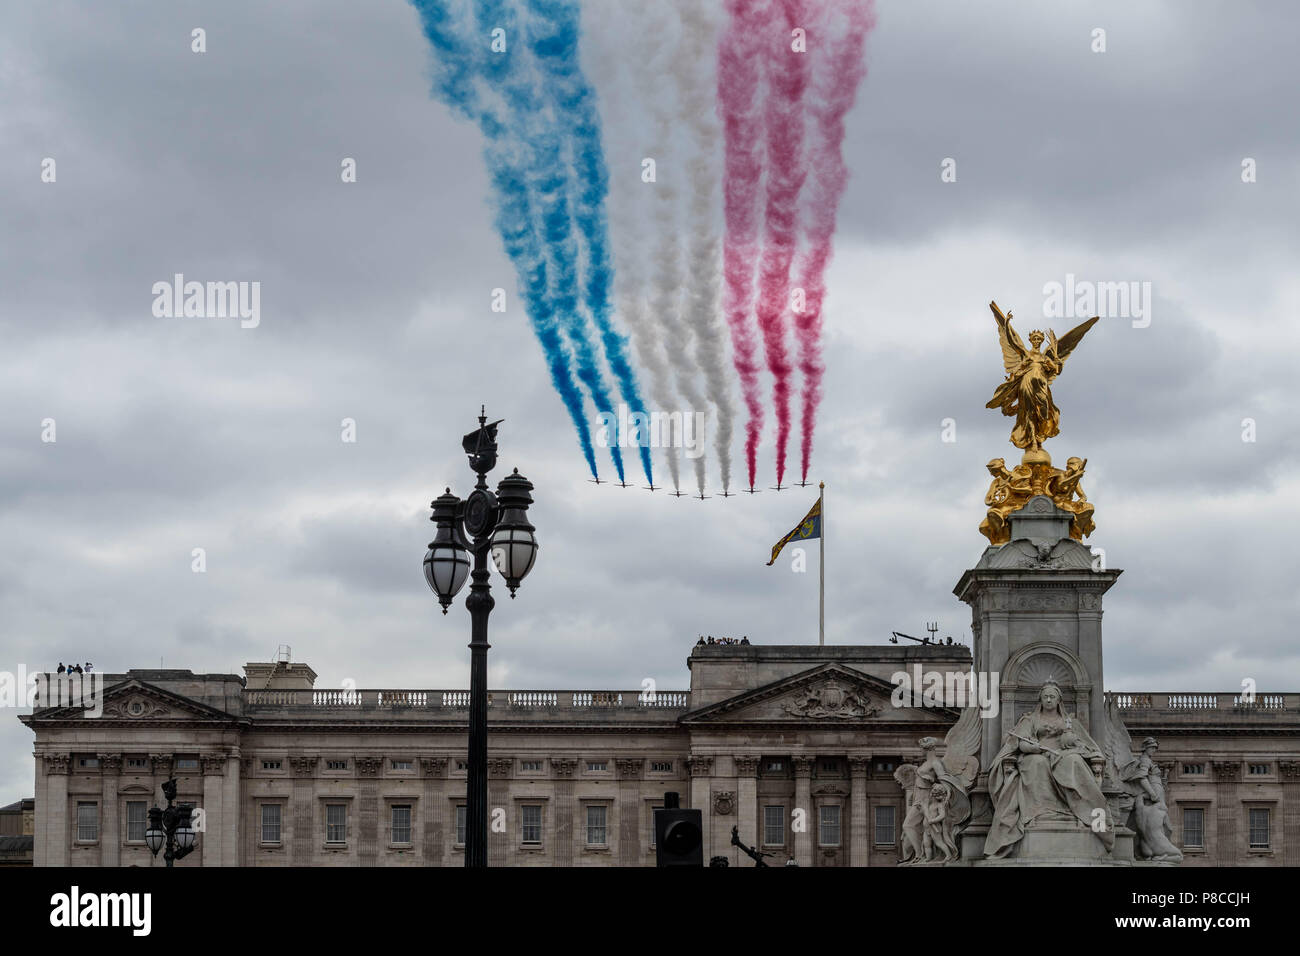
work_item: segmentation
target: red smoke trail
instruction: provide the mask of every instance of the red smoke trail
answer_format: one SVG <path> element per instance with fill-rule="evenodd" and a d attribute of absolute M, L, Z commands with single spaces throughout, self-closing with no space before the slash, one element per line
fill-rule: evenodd
<path fill-rule="evenodd" d="M 809 52 L 796 52 L 792 32 L 797 27 L 807 31 L 802 0 L 774 0 L 771 17 L 750 27 L 763 32 L 768 92 L 764 110 L 768 158 L 763 252 L 761 257 L 757 317 L 763 337 L 767 364 L 774 377 L 774 403 L 777 420 L 776 464 L 778 486 L 784 478 L 787 446 L 790 429 L 790 375 L 792 367 L 786 346 L 791 266 L 796 251 L 798 223 L 798 200 L 807 172 L 803 150 L 805 115 L 803 102 L 809 74 Z"/>
<path fill-rule="evenodd" d="M 723 305 L 733 344 L 733 356 L 749 418 L 746 427 L 746 452 L 749 486 L 755 482 L 757 446 L 763 423 L 763 411 L 758 382 L 759 371 L 754 330 L 750 319 L 758 238 L 758 209 L 756 200 L 762 172 L 760 145 L 760 119 L 756 104 L 760 76 L 759 59 L 763 45 L 761 12 L 755 13 L 756 4 L 747 0 L 725 0 L 730 20 L 718 44 L 718 108 L 725 135 L 724 208 L 726 229 L 723 247 L 724 288 Z"/>
<path fill-rule="evenodd" d="M 806 230 L 808 246 L 797 267 L 800 286 L 805 290 L 805 308 L 794 315 L 799 367 L 804 381 L 802 415 L 801 480 L 807 481 L 817 409 L 822 397 L 822 379 L 825 368 L 821 351 L 822 303 L 825 291 L 824 273 L 831 257 L 837 207 L 848 180 L 841 148 L 845 133 L 844 118 L 854 102 L 858 86 L 866 71 L 863 55 L 866 36 L 875 24 L 873 0 L 849 0 L 828 5 L 814 40 L 826 55 L 818 57 L 809 106 L 812 122 L 810 145 Z"/>

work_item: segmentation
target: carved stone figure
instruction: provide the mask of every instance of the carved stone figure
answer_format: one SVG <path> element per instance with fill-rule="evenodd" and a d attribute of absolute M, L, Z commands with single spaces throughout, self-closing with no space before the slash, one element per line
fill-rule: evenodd
<path fill-rule="evenodd" d="M 1141 755 L 1134 757 L 1129 732 L 1115 709 L 1113 701 L 1108 701 L 1106 709 L 1107 725 L 1107 755 L 1117 782 L 1125 794 L 1117 803 L 1120 818 L 1136 834 L 1134 851 L 1137 858 L 1157 862 L 1178 863 L 1184 858 L 1182 852 L 1172 841 L 1173 830 L 1168 813 L 1162 770 L 1154 758 L 1159 745 L 1153 737 L 1143 739 Z"/>
<path fill-rule="evenodd" d="M 989 775 L 989 791 L 993 804 L 993 818 L 984 849 L 987 857 L 1011 856 L 1027 830 L 1039 823 L 1074 820 L 1080 828 L 1088 828 L 1110 853 L 1115 843 L 1114 828 L 1100 784 L 1106 757 L 1083 726 L 1061 708 L 1061 689 L 1055 681 L 1049 679 L 1041 687 L 1038 705 L 1018 721 L 994 759 Z M 1094 825 L 1098 811 L 1104 815 L 1100 826 Z"/>
<path fill-rule="evenodd" d="M 977 775 L 980 728 L 978 707 L 964 709 L 961 717 L 944 738 L 944 757 L 938 757 L 939 740 L 927 736 L 918 742 L 923 755 L 920 765 L 902 764 L 893 775 L 905 792 L 907 809 L 902 827 L 903 841 L 900 865 L 953 861 L 959 857 L 958 837 L 970 818 L 970 789 Z"/>

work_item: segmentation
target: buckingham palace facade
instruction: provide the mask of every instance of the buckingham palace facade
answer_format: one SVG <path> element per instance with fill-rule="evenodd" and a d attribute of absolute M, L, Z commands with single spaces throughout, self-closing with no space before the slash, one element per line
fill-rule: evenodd
<path fill-rule="evenodd" d="M 731 844 L 732 829 L 779 865 L 791 859 L 801 866 L 896 866 L 905 797 L 893 775 L 901 762 L 920 759 L 919 738 L 944 736 L 959 714 L 941 707 L 895 706 L 893 675 L 908 669 L 968 672 L 971 653 L 962 645 L 925 644 L 910 646 L 697 645 L 689 656 L 689 690 L 497 690 L 489 703 L 489 864 L 500 866 L 653 866 L 653 811 L 671 790 L 704 815 L 705 860 L 724 855 L 732 865 L 751 865 Z M 178 779 L 178 799 L 204 811 L 198 849 L 177 866 L 459 866 L 463 861 L 468 692 L 463 690 L 336 690 L 315 688 L 316 674 L 304 663 L 246 664 L 244 676 L 143 669 L 103 675 L 102 714 L 89 718 L 81 708 L 45 706 L 20 719 L 35 733 L 35 865 L 159 866 L 144 842 L 145 819 L 166 778 Z M 1169 786 L 1169 814 L 1187 865 L 1300 865 L 1300 694 L 1273 694 L 1247 700 L 1230 693 L 1113 693 L 1135 740 L 1154 735 Z"/>

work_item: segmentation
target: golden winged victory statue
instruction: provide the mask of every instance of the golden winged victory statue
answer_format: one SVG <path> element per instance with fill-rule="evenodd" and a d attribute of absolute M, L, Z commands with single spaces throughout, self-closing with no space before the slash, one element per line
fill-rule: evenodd
<path fill-rule="evenodd" d="M 993 479 L 985 500 L 990 510 L 979 528 L 995 546 L 1009 541 L 1009 528 L 1005 518 L 1035 495 L 1047 494 L 1059 507 L 1074 514 L 1070 534 L 1079 541 L 1093 530 L 1092 507 L 1079 485 L 1087 459 L 1070 458 L 1065 471 L 1052 467 L 1050 454 L 1041 446 L 1045 440 L 1059 434 L 1060 412 L 1054 402 L 1050 386 L 1063 369 L 1065 361 L 1100 317 L 1094 317 L 1080 324 L 1058 340 L 1054 331 L 1032 330 L 1028 349 L 1011 325 L 1012 313 L 1003 314 L 995 302 L 991 302 L 1007 377 L 985 407 L 1000 409 L 1004 415 L 1016 418 L 1009 441 L 1024 452 L 1019 466 L 1008 472 L 1002 459 L 991 460 L 988 467 Z"/>

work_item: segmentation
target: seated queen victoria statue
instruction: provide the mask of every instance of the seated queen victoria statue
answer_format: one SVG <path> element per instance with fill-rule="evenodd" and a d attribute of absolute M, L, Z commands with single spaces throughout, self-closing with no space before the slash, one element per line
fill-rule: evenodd
<path fill-rule="evenodd" d="M 1054 821 L 1073 821 L 1079 828 L 1090 829 L 1109 854 L 1113 850 L 1116 835 L 1099 782 L 1106 758 L 1088 732 L 1063 711 L 1061 688 L 1050 679 L 1040 690 L 1038 706 L 1019 720 L 991 764 L 988 785 L 993 808 L 992 822 L 985 843 L 985 857 L 999 858 L 1013 855 L 1026 830 Z"/>

